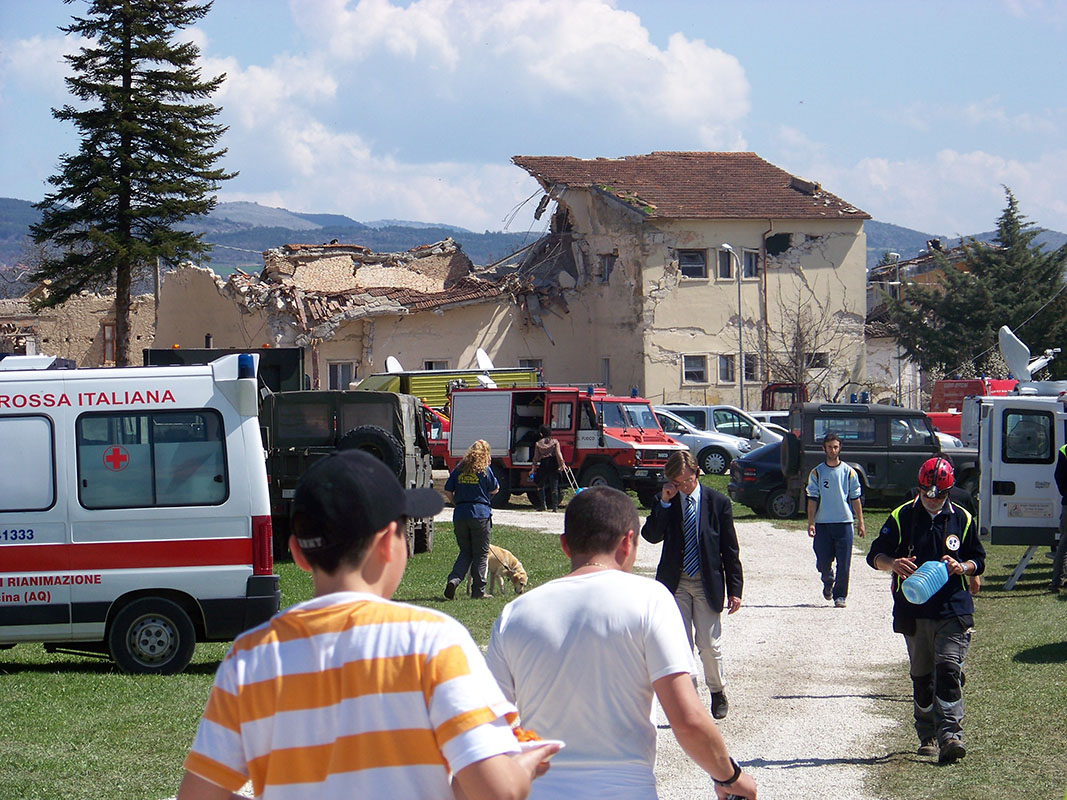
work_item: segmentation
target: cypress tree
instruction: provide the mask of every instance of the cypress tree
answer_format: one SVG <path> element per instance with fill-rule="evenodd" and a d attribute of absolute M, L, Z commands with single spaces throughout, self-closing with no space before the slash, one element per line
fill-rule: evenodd
<path fill-rule="evenodd" d="M 32 277 L 34 281 L 50 280 L 49 291 L 38 307 L 58 306 L 82 290 L 114 287 L 116 298 L 116 365 L 129 364 L 131 285 L 135 270 L 147 268 L 159 258 L 172 263 L 207 251 L 200 235 L 173 227 L 188 217 L 206 214 L 216 205 L 214 193 L 221 181 L 233 177 L 215 164 L 227 152 L 216 145 L 227 128 L 214 122 L 219 109 L 206 100 L 225 79 L 225 74 L 203 81 L 196 63 L 200 48 L 190 42 L 177 42 L 175 34 L 205 16 L 212 2 L 195 3 L 190 0 L 89 0 L 87 13 L 60 30 L 87 38 L 90 42 L 66 59 L 74 72 L 65 82 L 79 103 L 52 110 L 56 119 L 74 124 L 81 138 L 77 154 L 60 156 L 58 173 L 48 179 L 54 190 L 35 206 L 42 212 L 41 221 L 30 229 L 35 242 L 52 244 L 55 255 L 44 260 Z"/>

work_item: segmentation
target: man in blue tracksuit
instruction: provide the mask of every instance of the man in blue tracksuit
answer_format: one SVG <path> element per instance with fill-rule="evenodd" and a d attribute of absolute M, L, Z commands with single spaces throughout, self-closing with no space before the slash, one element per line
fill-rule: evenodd
<path fill-rule="evenodd" d="M 853 540 L 853 524 L 862 539 L 866 534 L 861 501 L 862 488 L 856 470 L 840 460 L 841 442 L 837 434 L 830 432 L 823 439 L 824 461 L 811 470 L 806 490 L 807 500 L 808 534 L 812 537 L 817 567 L 823 583 L 823 597 L 834 602 L 836 607 L 845 608 L 848 591 Z M 836 576 L 833 568 L 836 560 Z"/>
<path fill-rule="evenodd" d="M 939 457 L 928 459 L 919 470 L 919 496 L 893 510 L 875 539 L 866 560 L 872 568 L 893 573 L 894 631 L 905 635 L 912 679 L 915 728 L 921 743 L 918 754 L 938 757 L 940 763 L 952 763 L 966 754 L 962 739 L 962 671 L 973 625 L 973 599 L 968 587 L 968 579 L 984 572 L 985 551 L 978 537 L 977 525 L 970 513 L 947 499 L 955 478 L 951 464 L 946 459 Z M 904 580 L 926 561 L 945 561 L 949 580 L 923 604 L 917 606 L 908 601 L 900 588 Z"/>

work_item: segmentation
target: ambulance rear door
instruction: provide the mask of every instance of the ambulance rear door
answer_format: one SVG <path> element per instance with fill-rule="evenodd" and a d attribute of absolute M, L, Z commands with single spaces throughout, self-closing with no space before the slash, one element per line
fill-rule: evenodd
<path fill-rule="evenodd" d="M 1051 544 L 1058 527 L 1060 500 L 1053 477 L 1058 448 L 1063 442 L 1062 424 L 1056 425 L 1057 407 L 1056 402 L 1032 398 L 997 398 L 982 405 L 980 448 L 982 452 L 980 519 L 980 528 L 989 531 L 992 544 L 1019 545 Z"/>
<path fill-rule="evenodd" d="M 63 641 L 69 639 L 71 628 L 70 586 L 65 581 L 69 553 L 65 506 L 60 485 L 61 471 L 57 466 L 66 460 L 62 438 L 57 436 L 57 423 L 53 417 L 23 406 L 27 413 L 0 414 L 0 459 L 4 460 L 3 478 L 0 482 L 0 641 Z M 8 398 L 41 396 L 40 382 L 36 386 L 5 384 L 0 392 Z"/>

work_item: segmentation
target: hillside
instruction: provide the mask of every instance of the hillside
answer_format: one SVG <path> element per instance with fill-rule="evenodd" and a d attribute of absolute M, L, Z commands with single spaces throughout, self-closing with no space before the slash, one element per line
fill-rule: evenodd
<path fill-rule="evenodd" d="M 248 202 L 219 203 L 210 215 L 187 221 L 186 228 L 201 232 L 215 248 L 204 262 L 224 276 L 236 268 L 255 272 L 262 268 L 262 251 L 286 244 L 317 244 L 336 240 L 341 243 L 358 244 L 380 252 L 398 252 L 452 236 L 476 265 L 486 265 L 505 258 L 533 240 L 537 233 L 488 232 L 476 233 L 457 226 L 399 220 L 378 220 L 362 223 L 339 214 L 298 213 Z M 868 268 L 876 264 L 885 251 L 898 252 L 904 260 L 918 255 L 930 238 L 941 238 L 946 247 L 956 246 L 959 240 L 872 220 L 865 223 Z M 40 217 L 29 201 L 0 197 L 0 271 L 19 263 L 26 251 L 29 225 Z M 1050 250 L 1067 243 L 1067 234 L 1045 230 L 1036 238 Z M 986 231 L 974 237 L 988 242 L 994 234 Z"/>

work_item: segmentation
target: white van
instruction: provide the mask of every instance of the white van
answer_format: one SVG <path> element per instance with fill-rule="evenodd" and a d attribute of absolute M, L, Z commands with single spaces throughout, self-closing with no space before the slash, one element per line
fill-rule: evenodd
<path fill-rule="evenodd" d="M 47 369 L 50 358 L 9 356 L 0 361 L 0 450 L 8 460 L 0 486 L 0 648 L 22 642 L 43 642 L 47 648 L 108 654 L 126 672 L 166 674 L 179 672 L 190 662 L 195 641 L 224 641 L 277 613 L 280 601 L 278 578 L 273 573 L 270 513 L 263 448 L 257 418 L 257 354 L 227 355 L 208 365 L 106 369 Z"/>

